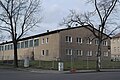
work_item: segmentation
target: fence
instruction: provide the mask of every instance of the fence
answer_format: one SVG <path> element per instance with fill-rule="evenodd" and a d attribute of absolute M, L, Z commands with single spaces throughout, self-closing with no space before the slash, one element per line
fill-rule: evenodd
<path fill-rule="evenodd" d="M 91 60 L 87 61 L 89 60 L 85 61 L 87 60 L 81 60 L 79 61 L 70 62 L 72 61 L 66 61 L 62 62 L 64 63 L 64 70 L 70 70 L 72 68 L 80 70 L 97 69 L 96 68 L 96 61 Z M 34 60 L 30 60 L 29 63 L 29 67 L 31 68 L 46 69 L 52 69 L 57 70 L 58 68 L 58 61 L 48 61 Z M 116 69 L 120 68 L 120 61 L 108 61 L 102 60 L 101 63 L 101 68 L 104 69 Z M 1 66 L 4 65 L 13 65 L 14 64 L 13 60 L 1 60 L 0 62 Z M 19 63 L 19 67 L 24 67 L 24 60 L 19 60 L 18 63 Z"/>

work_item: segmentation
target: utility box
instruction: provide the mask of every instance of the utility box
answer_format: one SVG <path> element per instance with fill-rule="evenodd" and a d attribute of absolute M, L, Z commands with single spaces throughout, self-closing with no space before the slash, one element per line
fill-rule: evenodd
<path fill-rule="evenodd" d="M 63 71 L 64 70 L 64 66 L 63 62 L 59 62 L 58 65 L 58 71 Z"/>
<path fill-rule="evenodd" d="M 25 68 L 29 67 L 29 57 L 25 57 L 24 62 L 24 66 Z"/>

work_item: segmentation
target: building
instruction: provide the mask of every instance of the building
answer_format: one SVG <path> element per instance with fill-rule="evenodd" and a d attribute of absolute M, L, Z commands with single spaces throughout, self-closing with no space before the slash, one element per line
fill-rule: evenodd
<path fill-rule="evenodd" d="M 74 27 L 68 28 L 52 31 L 48 31 L 45 33 L 40 34 L 20 39 L 17 46 L 18 50 L 18 59 L 21 60 L 25 58 L 25 57 L 29 57 L 30 58 L 34 57 L 35 60 L 44 60 L 46 61 L 59 60 L 63 61 L 68 60 L 96 60 L 97 49 L 98 41 L 92 33 L 91 31 L 86 28 L 86 27 L 93 28 L 87 25 L 85 26 Z M 0 43 L 0 59 L 3 60 L 13 60 L 14 57 L 13 52 L 13 46 L 11 42 Z M 110 60 L 111 54 L 109 50 L 108 51 L 108 46 L 110 46 L 110 38 L 109 38 L 104 41 L 103 40 L 102 49 L 102 53 L 101 58 L 105 60 Z M 99 32 L 97 31 L 99 30 L 95 29 L 96 32 Z M 105 36 L 107 36 L 108 35 L 102 34 Z"/>
<path fill-rule="evenodd" d="M 118 33 L 118 34 L 112 37 L 111 42 L 111 57 L 113 61 L 120 61 L 120 33 Z"/>

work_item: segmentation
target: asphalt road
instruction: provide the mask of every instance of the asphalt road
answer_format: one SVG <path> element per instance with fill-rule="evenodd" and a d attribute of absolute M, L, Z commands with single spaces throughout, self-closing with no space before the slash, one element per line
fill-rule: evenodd
<path fill-rule="evenodd" d="M 72 74 L 68 73 L 48 73 L 50 74 L 46 73 L 42 73 L 28 72 L 22 71 L 10 70 L 0 69 L 0 80 L 120 80 L 120 72 L 116 71 L 118 72 L 92 72 L 86 73 L 88 72 L 82 73 L 76 73 Z"/>

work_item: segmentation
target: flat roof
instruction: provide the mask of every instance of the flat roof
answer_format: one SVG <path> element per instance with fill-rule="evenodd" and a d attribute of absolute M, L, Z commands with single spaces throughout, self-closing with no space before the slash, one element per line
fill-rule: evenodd
<path fill-rule="evenodd" d="M 57 30 L 51 31 L 47 31 L 47 32 L 35 35 L 26 37 L 24 38 L 19 39 L 19 41 L 30 39 L 31 39 L 42 36 L 53 34 L 58 33 L 62 31 L 74 29 L 85 27 L 89 27 L 94 28 L 89 25 L 85 25 L 83 26 L 71 27 Z M 6 42 L 8 41 L 0 43 L 0 45 L 11 43 L 13 42 L 11 41 Z M 98 31 L 95 27 L 94 29 L 97 31 Z M 103 34 L 107 36 L 109 35 Z M 110 37 L 109 36 L 109 38 L 110 38 Z"/>

